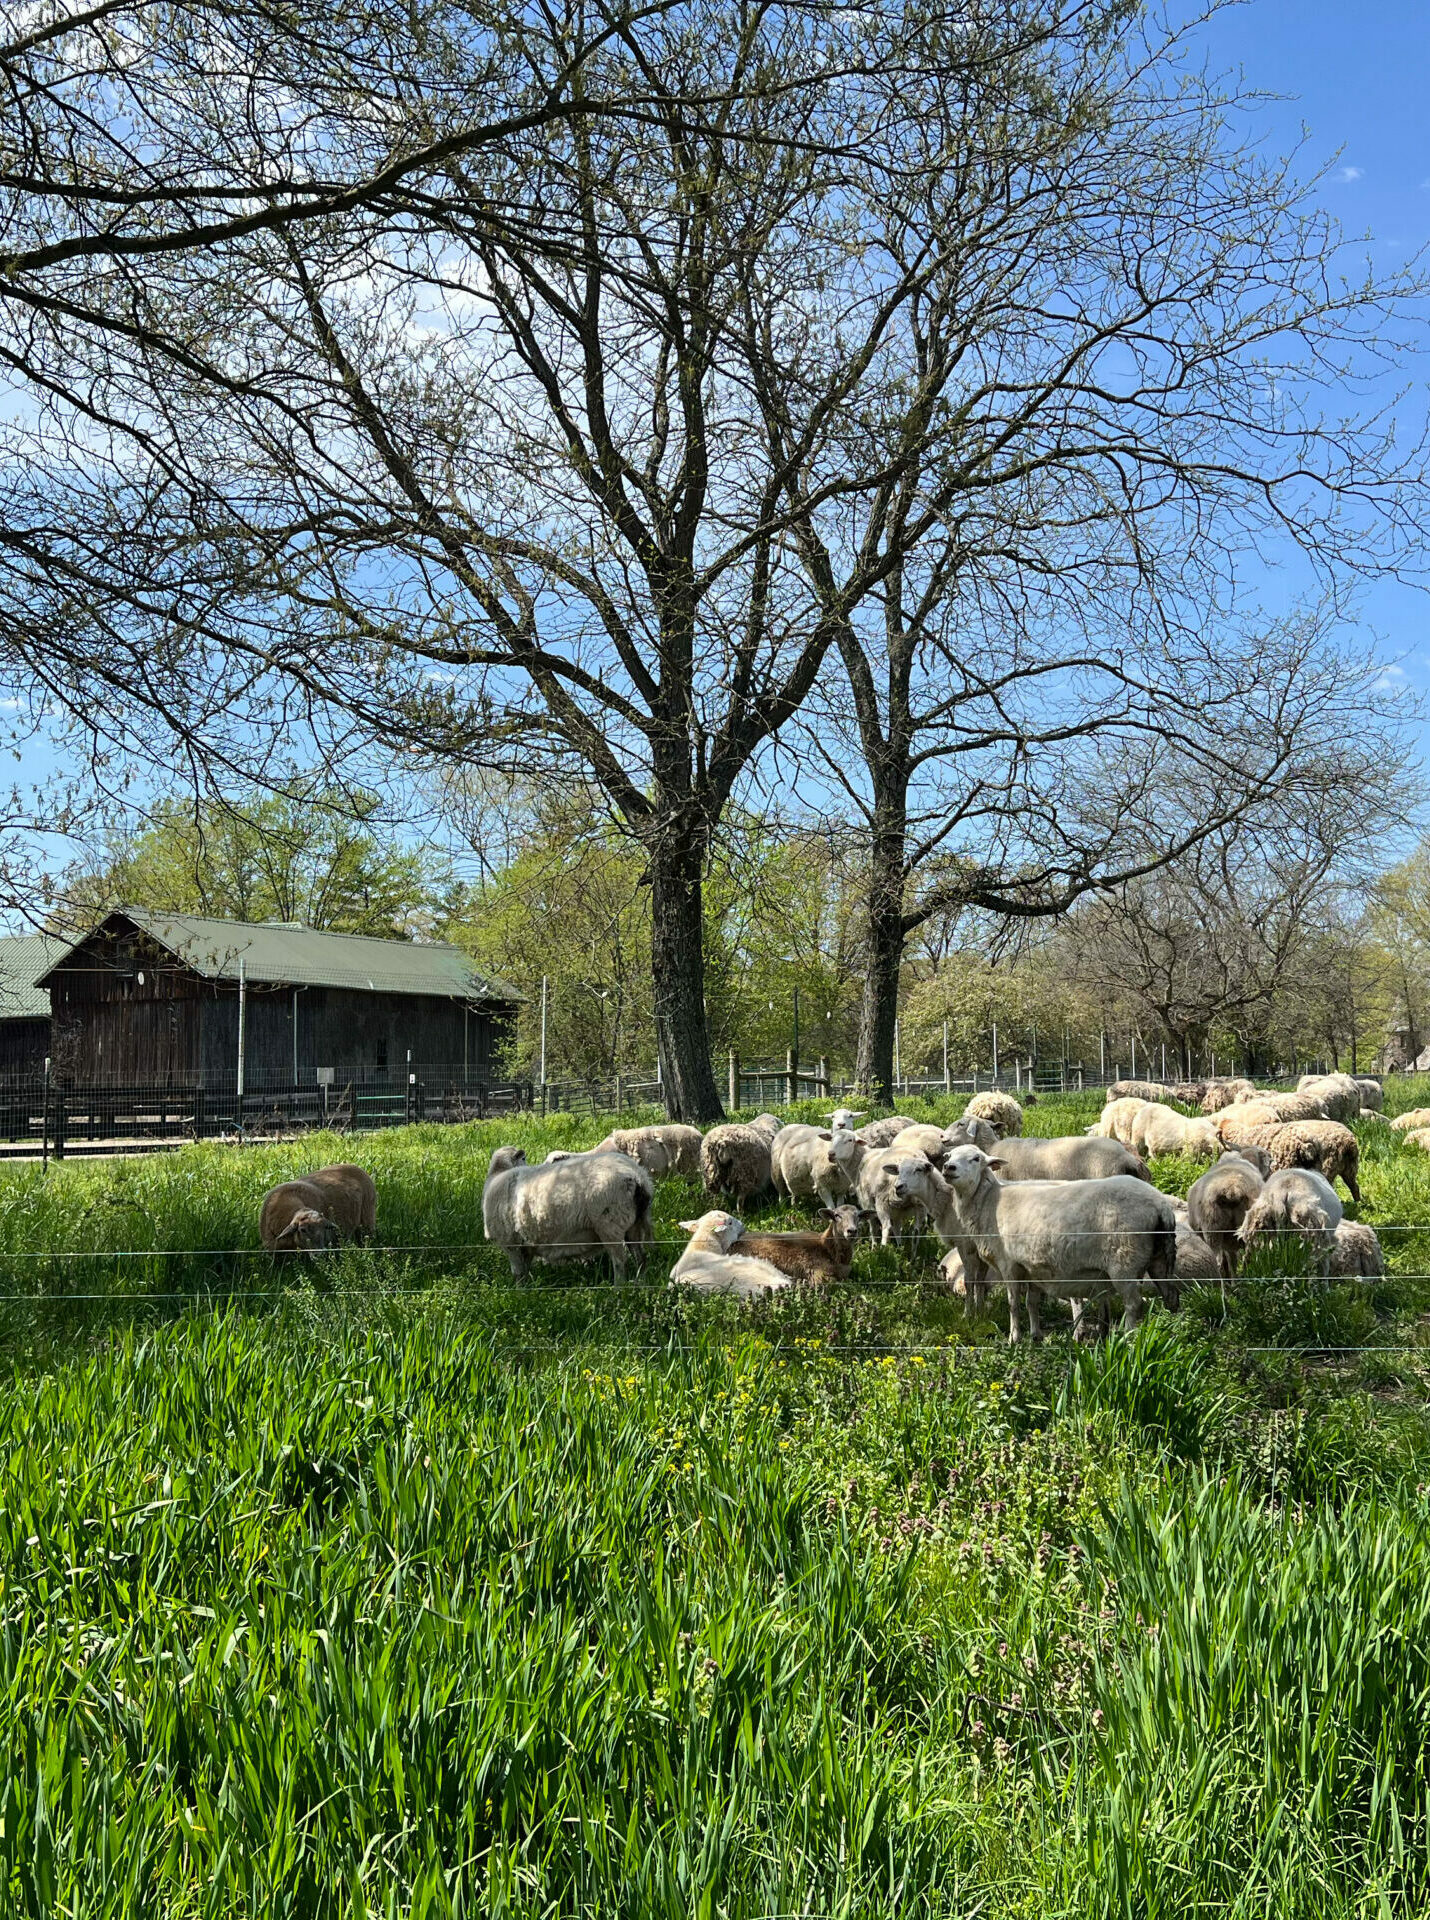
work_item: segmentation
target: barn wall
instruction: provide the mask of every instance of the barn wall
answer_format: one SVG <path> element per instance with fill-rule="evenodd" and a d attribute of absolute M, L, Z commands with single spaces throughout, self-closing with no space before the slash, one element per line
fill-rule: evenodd
<path fill-rule="evenodd" d="M 0 1019 L 0 1076 L 34 1075 L 42 1071 L 44 1060 L 51 1050 L 51 1020 L 41 1016 L 32 1018 L 16 1017 Z"/>
<path fill-rule="evenodd" d="M 296 1007 L 298 1084 L 314 1084 L 318 1067 L 333 1067 L 338 1083 L 351 1080 L 405 1083 L 410 1049 L 412 1069 L 425 1079 L 440 1067 L 442 1080 L 460 1079 L 464 1055 L 474 1078 L 491 1071 L 495 1048 L 494 1023 L 488 1015 L 465 1011 L 461 1002 L 438 996 L 396 995 L 311 987 L 298 989 Z M 249 989 L 245 1021 L 245 1082 L 248 1087 L 294 1083 L 294 991 Z M 236 989 L 225 987 L 204 1005 L 201 1056 L 206 1086 L 232 1085 L 236 1077 L 238 1009 Z"/>

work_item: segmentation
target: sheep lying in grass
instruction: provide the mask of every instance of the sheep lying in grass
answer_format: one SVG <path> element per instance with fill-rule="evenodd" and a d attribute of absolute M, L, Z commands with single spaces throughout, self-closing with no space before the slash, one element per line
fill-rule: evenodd
<path fill-rule="evenodd" d="M 1328 1273 L 1334 1250 L 1335 1233 L 1343 1218 L 1342 1204 L 1327 1180 L 1315 1170 L 1296 1168 L 1275 1171 L 1247 1212 L 1239 1232 L 1243 1247 L 1275 1240 L 1283 1235 L 1295 1235 L 1307 1246 L 1322 1273 Z"/>
<path fill-rule="evenodd" d="M 998 1177 L 1005 1182 L 1096 1179 L 1125 1175 L 1149 1181 L 1151 1177 L 1139 1156 L 1117 1141 L 1076 1135 L 1050 1138 L 1014 1138 L 1002 1140 L 989 1159 Z"/>
<path fill-rule="evenodd" d="M 761 1114 L 749 1123 L 724 1123 L 711 1128 L 703 1137 L 700 1152 L 700 1173 L 704 1186 L 711 1195 L 729 1195 L 742 1205 L 761 1196 L 771 1185 L 771 1146 L 783 1123 L 773 1114 Z"/>
<path fill-rule="evenodd" d="M 1179 1156 L 1185 1158 L 1214 1159 L 1221 1151 L 1221 1142 L 1210 1118 L 1186 1118 L 1171 1108 L 1148 1103 L 1133 1118 L 1130 1145 L 1143 1158 Z"/>
<path fill-rule="evenodd" d="M 857 1137 L 865 1147 L 879 1149 L 886 1147 L 903 1131 L 916 1123 L 904 1116 L 893 1114 L 870 1122 L 858 1130 Z"/>
<path fill-rule="evenodd" d="M 1353 1278 L 1376 1278 L 1384 1275 L 1385 1268 L 1383 1252 L 1377 1234 L 1368 1224 L 1342 1219 L 1336 1228 L 1327 1271 L 1332 1277 Z"/>
<path fill-rule="evenodd" d="M 858 1169 L 866 1150 L 855 1134 L 803 1125 L 783 1127 L 771 1146 L 771 1173 L 776 1192 L 793 1200 L 817 1195 L 823 1207 L 830 1208 L 854 1190 Z"/>
<path fill-rule="evenodd" d="M 1200 1101 L 1201 1110 L 1204 1115 L 1216 1114 L 1239 1100 L 1249 1099 L 1255 1096 L 1256 1090 L 1252 1082 L 1243 1078 L 1223 1078 L 1209 1083 Z"/>
<path fill-rule="evenodd" d="M 263 1197 L 259 1227 L 262 1245 L 271 1253 L 319 1252 L 334 1249 L 344 1241 L 367 1238 L 375 1231 L 376 1187 L 369 1173 L 354 1164 L 338 1163 L 274 1187 Z"/>
<path fill-rule="evenodd" d="M 973 1095 L 966 1104 L 962 1117 L 980 1119 L 989 1123 L 1001 1139 L 1022 1134 L 1024 1109 L 1015 1098 L 997 1090 L 987 1090 Z M 1025 1104 L 1034 1104 L 1030 1093 Z"/>
<path fill-rule="evenodd" d="M 1125 1326 L 1134 1327 L 1142 1317 L 1142 1283 L 1175 1280 L 1176 1223 L 1171 1201 L 1144 1182 L 1123 1175 L 1102 1179 L 1001 1184 L 988 1157 L 972 1146 L 952 1150 L 942 1175 L 930 1166 L 920 1177 L 929 1194 L 929 1209 L 940 1238 L 962 1255 L 967 1277 L 969 1248 L 1009 1292 L 1009 1341 L 1021 1341 L 1020 1308 L 1026 1303 L 1031 1338 L 1041 1339 L 1041 1294 L 1072 1299 L 1079 1337 L 1089 1331 L 1086 1304 L 1111 1288 L 1122 1300 Z"/>
<path fill-rule="evenodd" d="M 1423 1129 L 1430 1128 L 1430 1108 L 1417 1108 L 1393 1118 L 1389 1123 L 1392 1130 L 1403 1134 Z"/>
<path fill-rule="evenodd" d="M 681 1221 L 679 1226 L 693 1237 L 672 1269 L 671 1281 L 707 1292 L 730 1293 L 748 1299 L 768 1291 L 785 1289 L 794 1283 L 789 1276 L 766 1259 L 731 1251 L 745 1231 L 741 1221 L 725 1211 L 713 1210 L 694 1220 Z"/>
<path fill-rule="evenodd" d="M 1129 1147 L 1133 1144 L 1132 1131 L 1137 1117 L 1149 1106 L 1148 1102 L 1137 1096 L 1123 1096 L 1108 1102 L 1098 1120 L 1086 1130 L 1089 1137 L 1114 1139 Z"/>
<path fill-rule="evenodd" d="M 809 1284 L 824 1284 L 849 1278 L 854 1249 L 865 1214 L 857 1205 L 844 1204 L 821 1212 L 829 1223 L 822 1232 L 802 1231 L 771 1233 L 744 1229 L 728 1251 L 766 1261 L 793 1280 Z"/>
<path fill-rule="evenodd" d="M 1222 1276 L 1234 1276 L 1242 1242 L 1239 1237 L 1243 1220 L 1262 1190 L 1264 1179 L 1258 1169 L 1238 1155 L 1228 1155 L 1191 1185 L 1187 1198 L 1188 1225 L 1207 1245 Z"/>
<path fill-rule="evenodd" d="M 693 1177 L 699 1174 L 702 1136 L 698 1128 L 676 1123 L 664 1123 L 641 1128 L 619 1129 L 609 1133 L 592 1152 L 613 1151 L 624 1153 L 634 1159 L 657 1179 L 671 1173 Z"/>
<path fill-rule="evenodd" d="M 483 1220 L 486 1239 L 506 1250 L 515 1280 L 524 1279 L 533 1260 L 585 1259 L 604 1250 L 618 1276 L 623 1276 L 631 1259 L 638 1258 L 651 1239 L 650 1209 L 654 1192 L 653 1176 L 630 1157 L 613 1151 L 574 1156 L 554 1164 L 528 1165 L 521 1147 L 502 1146 L 492 1156 L 483 1192 Z"/>
<path fill-rule="evenodd" d="M 1308 1120 L 1282 1124 L 1271 1124 L 1256 1129 L 1247 1144 L 1262 1147 L 1269 1153 L 1273 1171 L 1304 1167 L 1316 1171 L 1328 1181 L 1341 1180 L 1357 1203 L 1361 1196 L 1358 1182 L 1359 1144 L 1350 1129 L 1337 1122 L 1322 1120 Z"/>

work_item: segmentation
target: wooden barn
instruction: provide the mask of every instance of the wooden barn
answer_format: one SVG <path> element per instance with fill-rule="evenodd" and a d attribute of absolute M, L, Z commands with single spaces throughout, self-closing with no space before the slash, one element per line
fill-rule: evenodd
<path fill-rule="evenodd" d="M 498 1073 L 497 1057 L 521 997 L 513 988 L 481 976 L 467 956 L 452 946 L 329 933 L 290 923 L 243 924 L 128 907 L 113 911 L 92 931 L 60 952 L 41 979 L 52 1000 L 52 1068 L 60 1084 L 232 1089 L 238 1084 L 241 1030 L 245 1089 L 317 1085 L 331 1074 L 334 1084 L 406 1084 L 411 1075 L 425 1082 L 479 1085 Z"/>
<path fill-rule="evenodd" d="M 64 952 L 66 943 L 55 937 L 36 933 L 0 938 L 0 1075 L 7 1078 L 38 1075 L 51 1048 L 51 1007 L 49 991 L 37 984 L 57 956 Z"/>

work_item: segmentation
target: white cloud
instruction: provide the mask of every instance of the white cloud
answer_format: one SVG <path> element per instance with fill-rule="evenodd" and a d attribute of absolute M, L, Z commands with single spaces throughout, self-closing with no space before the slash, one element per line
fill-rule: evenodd
<path fill-rule="evenodd" d="M 1337 183 L 1348 184 L 1354 183 L 1364 178 L 1364 169 L 1356 166 L 1346 165 L 1338 170 L 1332 177 L 1333 181 Z"/>

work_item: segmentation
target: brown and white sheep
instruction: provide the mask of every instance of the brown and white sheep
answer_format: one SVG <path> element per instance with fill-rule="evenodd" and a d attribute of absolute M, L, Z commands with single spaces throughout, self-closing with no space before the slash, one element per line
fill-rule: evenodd
<path fill-rule="evenodd" d="M 732 1254 L 764 1260 L 795 1281 L 818 1285 L 849 1278 L 855 1244 L 865 1215 L 860 1208 L 849 1203 L 820 1211 L 829 1224 L 821 1231 L 761 1232 L 744 1228 L 728 1249 Z"/>

